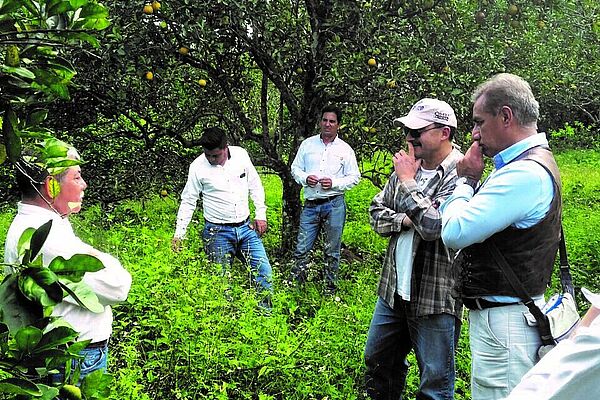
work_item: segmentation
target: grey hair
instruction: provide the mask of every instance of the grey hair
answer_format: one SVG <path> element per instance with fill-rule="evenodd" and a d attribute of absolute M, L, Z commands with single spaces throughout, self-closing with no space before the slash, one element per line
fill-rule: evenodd
<path fill-rule="evenodd" d="M 506 73 L 501 73 L 494 76 L 478 86 L 472 96 L 472 101 L 476 102 L 480 97 L 485 96 L 483 107 L 485 112 L 495 115 L 499 113 L 503 106 L 509 106 L 521 126 L 535 125 L 539 117 L 539 104 L 533 94 L 529 83 L 517 75 Z"/>

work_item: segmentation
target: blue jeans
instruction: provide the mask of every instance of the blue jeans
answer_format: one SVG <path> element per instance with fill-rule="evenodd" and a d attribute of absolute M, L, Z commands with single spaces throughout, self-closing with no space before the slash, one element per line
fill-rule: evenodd
<path fill-rule="evenodd" d="M 337 273 L 339 269 L 341 242 L 346 216 L 346 203 L 343 195 L 338 195 L 331 200 L 320 204 L 312 204 L 309 200 L 305 202 L 300 218 L 299 230 L 296 249 L 294 253 L 295 263 L 292 271 L 294 278 L 301 282 L 306 281 L 306 264 L 308 259 L 308 255 L 314 244 L 321 229 L 323 229 L 325 236 L 324 252 L 325 256 L 325 263 L 324 276 L 329 287 L 335 287 L 337 280 Z"/>
<path fill-rule="evenodd" d="M 79 352 L 79 355 L 84 356 L 84 360 L 71 360 L 71 371 L 74 371 L 80 365 L 80 374 L 78 386 L 86 376 L 97 370 L 101 370 L 106 372 L 108 360 L 108 345 L 103 347 L 93 348 L 86 348 Z M 65 371 L 64 366 L 57 369 L 61 372 L 57 374 L 53 374 L 49 376 L 50 382 L 53 384 L 61 384 L 64 380 L 64 373 Z"/>
<path fill-rule="evenodd" d="M 205 221 L 204 229 L 202 234 L 205 252 L 211 261 L 221 265 L 225 268 L 231 265 L 236 256 L 245 264 L 249 264 L 251 273 L 257 285 L 263 290 L 272 292 L 272 270 L 263 243 L 255 230 L 251 229 L 248 222 L 238 227 L 220 225 Z"/>
<path fill-rule="evenodd" d="M 420 373 L 420 386 L 415 399 L 454 399 L 455 367 L 455 351 L 460 333 L 461 321 L 448 313 L 416 317 L 411 310 L 410 303 L 396 295 L 394 308 L 390 307 L 382 298 L 378 298 L 369 330 L 365 350 L 366 378 L 366 389 L 370 399 L 385 400 L 397 400 L 402 398 L 408 368 L 407 355 L 414 349 Z"/>
<path fill-rule="evenodd" d="M 528 310 L 526 306 L 521 304 L 479 310 L 470 310 L 469 315 L 469 331 L 472 362 L 471 380 L 472 386 L 472 399 L 477 400 L 483 400 L 504 399 L 519 382 L 526 372 L 534 366 L 537 360 L 537 351 L 541 344 L 541 340 L 536 326 L 528 326 L 524 315 Z"/>

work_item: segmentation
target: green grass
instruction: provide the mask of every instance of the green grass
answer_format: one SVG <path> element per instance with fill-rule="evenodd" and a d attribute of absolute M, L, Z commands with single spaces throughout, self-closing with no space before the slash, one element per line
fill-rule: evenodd
<path fill-rule="evenodd" d="M 283 284 L 291 266 L 286 259 L 271 259 L 275 276 L 274 308 L 270 315 L 259 312 L 251 280 L 241 264 L 237 262 L 228 274 L 222 275 L 219 268 L 208 263 L 201 250 L 199 235 L 201 216 L 197 214 L 192 222 L 183 251 L 176 255 L 169 249 L 179 200 L 173 197 L 155 198 L 142 202 L 123 202 L 106 214 L 97 206 L 88 207 L 72 219 L 75 230 L 87 242 L 118 257 L 135 278 L 127 302 L 115 307 L 114 333 L 111 348 L 110 370 L 116 377 L 112 399 L 364 399 L 362 352 L 375 301 L 381 262 L 387 241 L 374 234 L 369 227 L 367 209 L 378 189 L 364 180 L 346 195 L 349 209 L 343 243 L 353 254 L 342 261 L 339 300 L 322 296 L 319 283 L 309 283 L 303 291 Z M 600 289 L 597 278 L 600 243 L 595 234 L 600 227 L 600 218 L 595 211 L 600 200 L 600 155 L 593 152 L 574 151 L 558 154 L 564 185 L 565 223 L 568 244 L 577 285 L 585 284 L 593 289 Z M 281 184 L 274 175 L 263 176 L 266 189 L 270 230 L 264 238 L 267 248 L 273 255 L 280 245 L 279 233 L 281 202 Z M 465 322 L 457 354 L 457 399 L 470 399 L 469 381 L 470 367 L 467 327 Z M 416 361 L 410 356 L 411 367 L 407 382 L 407 398 L 412 398 L 418 385 Z M 5 232 L 14 213 L 14 206 L 0 211 L 0 232 Z"/>

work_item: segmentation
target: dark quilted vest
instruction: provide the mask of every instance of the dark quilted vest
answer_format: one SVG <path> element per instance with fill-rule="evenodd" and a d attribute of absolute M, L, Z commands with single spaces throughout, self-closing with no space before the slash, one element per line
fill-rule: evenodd
<path fill-rule="evenodd" d="M 559 170 L 551 151 L 544 147 L 534 147 L 521 155 L 515 160 L 531 160 L 541 165 L 552 175 L 554 186 L 554 197 L 547 215 L 534 226 L 524 229 L 518 229 L 510 227 L 493 235 L 482 243 L 471 245 L 462 251 L 463 255 L 456 260 L 462 265 L 461 274 L 461 282 L 459 290 L 463 298 L 476 297 L 487 295 L 505 295 L 512 296 L 516 295 L 503 273 L 491 256 L 487 246 L 488 242 L 494 242 L 506 259 L 527 291 L 532 297 L 544 293 L 549 283 L 560 239 L 562 202 L 561 201 L 561 183 Z M 505 205 L 510 208 L 510 203 Z"/>

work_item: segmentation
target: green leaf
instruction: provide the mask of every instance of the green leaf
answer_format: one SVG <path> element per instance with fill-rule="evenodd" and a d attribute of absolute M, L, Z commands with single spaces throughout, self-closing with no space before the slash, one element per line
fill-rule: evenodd
<path fill-rule="evenodd" d="M 54 199 L 60 194 L 61 188 L 60 184 L 57 179 L 51 177 L 48 181 L 48 188 L 49 194 L 52 199 Z M 52 171 L 51 175 L 56 175 L 57 173 L 58 172 Z"/>
<path fill-rule="evenodd" d="M 113 380 L 113 376 L 105 373 L 101 370 L 96 370 L 85 377 L 82 383 L 81 388 L 84 399 L 104 399 L 110 397 L 111 388 L 111 384 Z"/>
<path fill-rule="evenodd" d="M 87 19 L 94 18 L 99 19 L 108 17 L 108 11 L 103 5 L 92 3 L 90 3 L 83 7 L 79 17 L 83 19 Z"/>
<path fill-rule="evenodd" d="M 97 31 L 103 30 L 110 26 L 110 22 L 106 19 L 101 18 L 97 19 L 90 19 L 88 18 L 83 26 L 83 29 L 88 29 L 99 30 Z"/>
<path fill-rule="evenodd" d="M 31 238 L 31 243 L 30 247 L 31 251 L 31 256 L 30 256 L 32 260 L 36 258 L 39 252 L 43 246 L 50 232 L 52 226 L 53 220 L 49 220 L 38 228 L 33 234 Z"/>
<path fill-rule="evenodd" d="M 89 43 L 91 45 L 96 48 L 100 46 L 100 43 L 97 38 L 92 35 L 91 35 L 87 33 L 82 32 L 78 33 L 73 33 L 70 37 L 75 40 L 80 40 L 80 41 Z"/>
<path fill-rule="evenodd" d="M 49 86 L 50 90 L 50 92 L 56 95 L 60 98 L 64 100 L 68 100 L 70 98 L 69 93 L 69 91 L 66 84 L 53 84 Z"/>
<path fill-rule="evenodd" d="M 42 392 L 38 386 L 29 380 L 17 378 L 10 378 L 6 379 L 0 380 L 0 392 L 7 393 L 25 395 L 29 395 L 37 397 L 41 396 Z"/>
<path fill-rule="evenodd" d="M 4 163 L 6 161 L 7 157 L 6 148 L 4 144 L 0 143 L 0 165 Z"/>
<path fill-rule="evenodd" d="M 74 8 L 72 9 L 76 9 L 80 8 L 85 5 L 90 1 L 87 0 L 70 0 L 71 6 Z"/>
<path fill-rule="evenodd" d="M 47 119 L 48 110 L 43 109 L 41 110 L 35 111 L 28 115 L 27 124 L 29 127 L 33 127 L 38 125 Z"/>
<path fill-rule="evenodd" d="M 4 1 L 0 7 L 0 15 L 7 15 L 11 13 L 21 7 L 21 4 L 17 1 Z"/>
<path fill-rule="evenodd" d="M 32 81 L 36 77 L 34 73 L 26 68 L 22 67 L 13 67 L 5 65 L 2 65 L 1 68 L 2 72 L 9 73 L 9 74 L 13 73 L 27 79 L 31 79 Z"/>
<path fill-rule="evenodd" d="M 5 112 L 2 124 L 2 132 L 3 134 L 9 161 L 14 163 L 18 160 L 21 154 L 21 140 L 18 135 L 17 131 L 18 121 L 16 115 L 12 109 L 9 106 Z"/>
<path fill-rule="evenodd" d="M 46 8 L 47 16 L 62 14 L 68 11 L 72 11 L 74 10 L 72 6 L 68 0 L 51 0 L 47 2 Z"/>
<path fill-rule="evenodd" d="M 24 275 L 18 276 L 18 286 L 20 291 L 25 297 L 33 302 L 45 307 L 54 306 L 59 302 L 53 298 L 55 293 L 53 293 L 53 297 L 49 296 L 44 287 L 40 286 L 32 276 Z"/>
<path fill-rule="evenodd" d="M 92 340 L 85 340 L 83 341 L 79 341 L 75 343 L 74 343 L 67 348 L 67 353 L 73 355 L 79 355 L 79 353 L 87 347 L 91 341 Z"/>
<path fill-rule="evenodd" d="M 65 281 L 64 279 L 60 279 L 60 285 L 80 306 L 85 308 L 94 313 L 100 313 L 104 311 L 104 306 L 99 301 L 97 296 L 88 285 L 83 282 L 77 282 Z"/>
<path fill-rule="evenodd" d="M 42 267 L 43 268 L 29 268 L 23 273 L 33 278 L 38 285 L 44 289 L 47 296 L 50 300 L 49 302 L 44 296 L 41 304 L 46 307 L 52 306 L 62 301 L 63 297 L 63 290 L 58 282 L 58 278 L 56 274 L 50 270 Z"/>
<path fill-rule="evenodd" d="M 58 347 L 59 345 L 63 345 L 75 340 L 78 335 L 78 332 L 71 328 L 66 326 L 60 326 L 44 334 L 39 342 L 35 352 L 43 351 Z"/>
<path fill-rule="evenodd" d="M 38 15 L 40 10 L 39 9 L 39 4 L 37 4 L 31 0 L 19 0 L 22 6 L 25 6 L 29 12 L 35 15 Z"/>
<path fill-rule="evenodd" d="M 54 399 L 58 396 L 59 392 L 59 389 L 55 387 L 48 386 L 43 384 L 37 384 L 37 386 L 42 392 L 42 396 L 37 398 L 36 400 L 50 400 Z"/>
<path fill-rule="evenodd" d="M 36 229 L 34 228 L 27 228 L 21 235 L 19 239 L 17 247 L 18 255 L 19 258 L 22 258 L 26 251 L 30 249 L 31 240 L 33 235 L 36 231 Z"/>
<path fill-rule="evenodd" d="M 57 158 L 57 157 L 66 158 L 69 148 L 66 144 L 62 143 L 56 144 L 51 144 L 47 143 L 44 149 L 44 151 L 46 159 Z"/>
<path fill-rule="evenodd" d="M 100 260 L 92 255 L 82 254 L 76 254 L 68 259 L 64 259 L 62 256 L 58 256 L 51 261 L 48 267 L 50 270 L 60 275 L 64 275 L 74 273 L 96 272 L 104 268 L 104 266 Z"/>
<path fill-rule="evenodd" d="M 18 274 L 9 274 L 0 285 L 0 304 L 2 304 L 2 313 L 1 313 L 2 322 L 7 325 L 10 331 L 14 332 L 23 327 L 29 325 L 33 325 L 38 319 L 42 317 L 42 308 L 38 305 L 31 303 L 21 296 L 18 289 Z"/>
<path fill-rule="evenodd" d="M 35 348 L 40 341 L 43 335 L 41 330 L 32 326 L 27 326 L 18 330 L 15 336 L 16 345 L 18 350 L 22 352 L 29 353 Z"/>
<path fill-rule="evenodd" d="M 83 161 L 66 158 L 60 158 L 57 157 L 46 160 L 48 168 L 51 168 L 68 167 L 82 164 L 82 162 Z"/>

